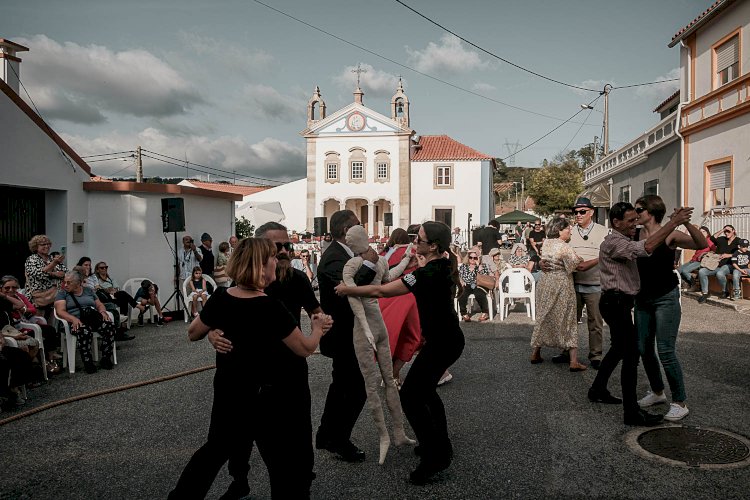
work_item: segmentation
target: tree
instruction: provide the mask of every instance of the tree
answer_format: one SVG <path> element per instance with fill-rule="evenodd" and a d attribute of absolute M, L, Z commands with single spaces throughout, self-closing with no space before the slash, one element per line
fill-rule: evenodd
<path fill-rule="evenodd" d="M 568 210 L 575 202 L 577 195 L 583 191 L 583 172 L 576 158 L 577 152 L 573 151 L 565 155 L 559 154 L 550 163 L 545 159 L 543 163 L 544 167 L 536 172 L 528 183 L 527 188 L 528 195 L 536 201 L 536 211 L 543 215 L 553 214 L 557 210 Z"/>
<path fill-rule="evenodd" d="M 245 216 L 240 216 L 239 218 L 235 217 L 235 235 L 239 238 L 237 239 L 241 239 L 253 236 L 255 228 Z"/>

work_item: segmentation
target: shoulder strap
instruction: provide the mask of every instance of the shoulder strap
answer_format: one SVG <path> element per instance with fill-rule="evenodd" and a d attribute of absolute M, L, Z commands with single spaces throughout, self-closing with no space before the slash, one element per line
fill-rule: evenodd
<path fill-rule="evenodd" d="M 77 300 L 74 294 L 71 293 L 66 291 L 66 292 L 73 300 L 77 307 L 78 307 L 79 311 L 83 311 L 83 309 L 80 304 Z"/>

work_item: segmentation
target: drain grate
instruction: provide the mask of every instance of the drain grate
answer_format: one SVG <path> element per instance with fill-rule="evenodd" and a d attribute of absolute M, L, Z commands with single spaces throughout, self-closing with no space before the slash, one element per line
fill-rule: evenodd
<path fill-rule="evenodd" d="M 675 462 L 692 467 L 708 466 L 712 468 L 732 465 L 737 466 L 744 462 L 750 463 L 750 442 L 745 438 L 720 430 L 686 426 L 674 426 L 647 430 L 637 435 L 636 444 L 646 452 L 666 460 L 671 463 Z"/>

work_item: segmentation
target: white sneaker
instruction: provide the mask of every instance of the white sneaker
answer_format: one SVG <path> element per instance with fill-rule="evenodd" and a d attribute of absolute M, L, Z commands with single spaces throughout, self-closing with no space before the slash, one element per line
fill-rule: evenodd
<path fill-rule="evenodd" d="M 689 414 L 689 409 L 685 406 L 681 406 L 675 403 L 671 403 L 670 408 L 668 412 L 664 417 L 665 420 L 672 421 L 678 421 L 682 419 Z"/>
<path fill-rule="evenodd" d="M 650 391 L 648 391 L 645 397 L 638 401 L 638 405 L 643 408 L 655 405 L 661 403 L 667 402 L 666 394 L 662 393 L 662 395 L 658 395 Z"/>
<path fill-rule="evenodd" d="M 437 385 L 440 386 L 444 385 L 446 383 L 450 382 L 453 378 L 452 374 L 451 373 L 447 372 L 443 374 L 439 380 Z"/>

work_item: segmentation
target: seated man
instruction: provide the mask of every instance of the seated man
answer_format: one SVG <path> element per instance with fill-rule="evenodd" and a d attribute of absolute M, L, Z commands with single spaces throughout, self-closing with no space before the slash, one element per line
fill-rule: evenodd
<path fill-rule="evenodd" d="M 733 269 L 733 289 L 734 293 L 730 300 L 738 300 L 742 298 L 742 284 L 740 280 L 750 278 L 750 249 L 749 251 L 750 242 L 746 239 L 741 239 L 738 244 L 738 248 L 733 254 L 731 261 Z"/>
<path fill-rule="evenodd" d="M 134 299 L 140 304 L 144 306 L 144 310 L 141 311 L 138 316 L 138 325 L 143 327 L 144 321 L 144 313 L 147 306 L 151 306 L 155 307 L 157 314 L 155 322 L 158 326 L 163 326 L 163 315 L 160 302 L 158 296 L 158 286 L 147 279 L 141 282 L 141 286 L 135 295 Z"/>

